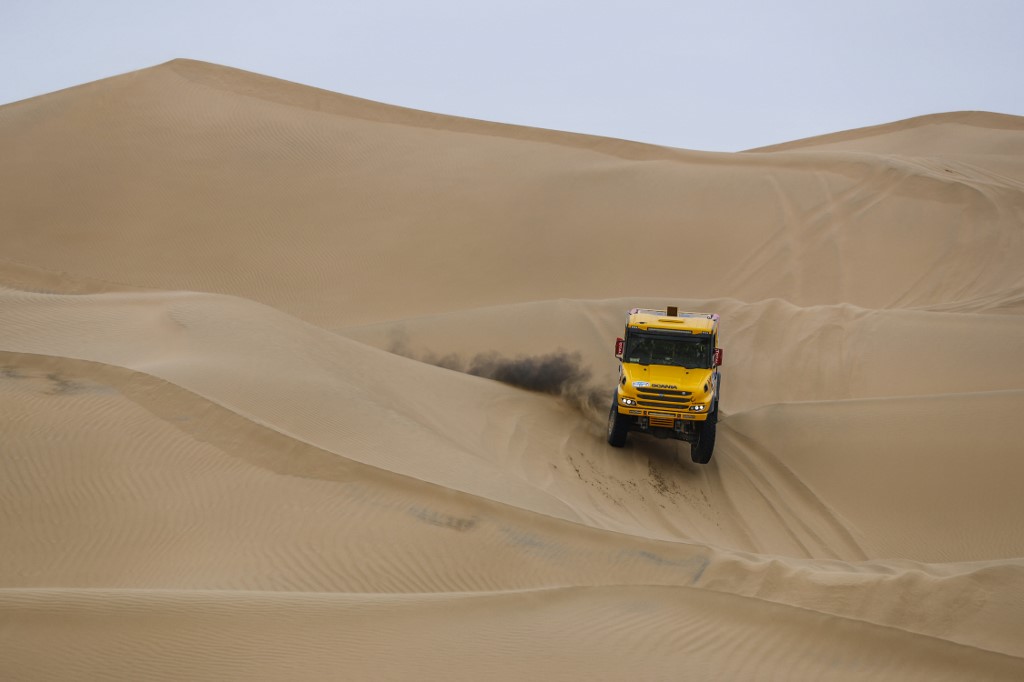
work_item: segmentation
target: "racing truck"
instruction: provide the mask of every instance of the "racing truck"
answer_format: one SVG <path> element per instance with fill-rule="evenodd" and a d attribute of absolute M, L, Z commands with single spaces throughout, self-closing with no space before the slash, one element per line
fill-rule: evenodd
<path fill-rule="evenodd" d="M 691 461 L 701 464 L 709 463 L 714 449 L 718 414 L 720 383 L 719 367 L 722 363 L 723 351 L 718 344 L 719 315 L 713 313 L 679 312 L 678 307 L 668 306 L 665 310 L 635 308 L 628 311 L 624 336 L 616 339 L 615 355 L 620 364 L 618 380 L 608 420 L 607 443 L 618 448 L 624 446 L 631 431 L 661 438 L 672 438 L 691 443 Z"/>

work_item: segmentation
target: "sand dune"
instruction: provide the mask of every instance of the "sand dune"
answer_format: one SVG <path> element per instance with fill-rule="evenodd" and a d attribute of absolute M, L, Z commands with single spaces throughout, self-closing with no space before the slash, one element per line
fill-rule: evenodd
<path fill-rule="evenodd" d="M 949 174 L 928 158 L 851 152 L 710 154 L 619 143 L 561 134 L 529 135 L 516 128 L 432 117 L 424 125 L 416 115 L 330 93 L 293 96 L 296 87 L 220 67 L 176 62 L 0 108 L 0 142 L 6 151 L 0 174 L 9 235 L 5 256 L 9 261 L 105 282 L 166 290 L 201 290 L 253 298 L 322 326 L 386 320 L 421 314 L 553 298 L 661 297 L 679 292 L 694 298 L 785 299 L 797 305 L 847 303 L 869 307 L 927 306 L 1001 295 L 1019 297 L 1024 281 L 1019 265 L 1024 255 L 1019 231 L 1020 181 L 992 179 L 984 169 Z M 643 268 L 643 272 L 610 273 L 626 249 L 674 248 L 701 268 Z M 1020 130 L 984 127 L 989 146 L 1012 149 Z"/>
<path fill-rule="evenodd" d="M 0 677 L 7 679 L 407 679 L 675 679 L 1020 679 L 1024 674 L 1024 504 L 1017 483 L 1024 474 L 1024 267 L 1024 122 L 981 112 L 943 114 L 733 154 L 706 153 L 474 121 L 396 108 L 200 62 L 180 61 L 0 107 L 0 322 Z M 718 447 L 709 466 L 692 465 L 683 444 L 634 438 L 623 451 L 605 444 L 603 416 L 617 369 L 611 347 L 629 307 L 667 304 L 720 312 L 726 357 Z M 546 359 L 560 361 L 565 379 L 530 390 L 470 374 L 473 366 Z"/>

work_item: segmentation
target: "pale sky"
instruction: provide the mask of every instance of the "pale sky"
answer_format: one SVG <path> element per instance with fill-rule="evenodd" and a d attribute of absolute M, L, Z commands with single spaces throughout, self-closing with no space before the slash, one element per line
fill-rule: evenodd
<path fill-rule="evenodd" d="M 218 63 L 368 99 L 447 114 L 711 151 L 734 151 L 932 113 L 976 109 L 1024 116 L 1024 0 L 707 0 L 703 1 L 509 0 L 291 0 L 287 2 L 228 0 L 0 0 L 0 103 L 6 103 L 184 57 Z"/>

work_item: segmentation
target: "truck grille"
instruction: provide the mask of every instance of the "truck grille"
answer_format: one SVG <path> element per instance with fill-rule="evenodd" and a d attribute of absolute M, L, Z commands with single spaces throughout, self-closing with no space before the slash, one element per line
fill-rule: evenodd
<path fill-rule="evenodd" d="M 648 407 L 672 409 L 678 407 L 685 407 L 689 405 L 690 401 L 684 398 L 663 398 L 665 399 L 660 399 L 656 402 L 649 400 L 638 400 L 637 403 L 639 406 Z"/>

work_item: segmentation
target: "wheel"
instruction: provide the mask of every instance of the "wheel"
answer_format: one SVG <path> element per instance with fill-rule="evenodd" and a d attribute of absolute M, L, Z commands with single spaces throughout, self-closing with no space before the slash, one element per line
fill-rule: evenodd
<path fill-rule="evenodd" d="M 617 397 L 612 402 L 608 420 L 608 434 L 607 439 L 608 443 L 614 447 L 623 447 L 626 442 L 628 431 L 628 424 L 626 418 L 618 412 L 617 405 Z"/>
<path fill-rule="evenodd" d="M 703 464 L 707 464 L 712 457 L 715 444 L 717 425 L 717 403 L 705 422 L 698 424 L 698 438 L 696 442 L 691 443 L 691 458 L 694 463 Z"/>

